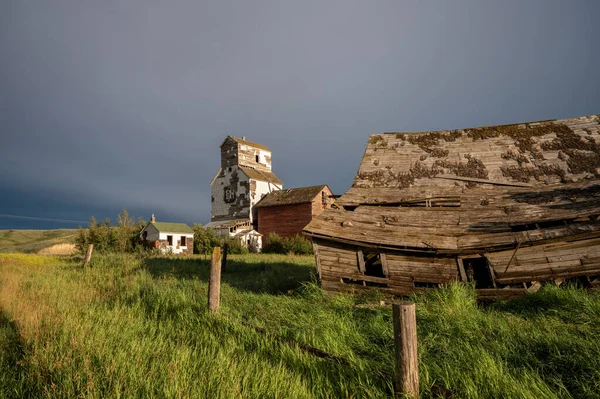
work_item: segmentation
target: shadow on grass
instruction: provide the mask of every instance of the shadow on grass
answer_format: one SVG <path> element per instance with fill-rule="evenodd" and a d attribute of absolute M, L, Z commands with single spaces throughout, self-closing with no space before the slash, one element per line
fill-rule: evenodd
<path fill-rule="evenodd" d="M 290 293 L 301 287 L 303 283 L 315 280 L 314 266 L 295 263 L 291 261 L 279 261 L 271 259 L 258 260 L 228 259 L 226 270 L 222 272 L 221 279 L 223 283 L 238 289 L 258 293 L 266 293 L 276 295 Z M 145 265 L 150 274 L 156 278 L 170 276 L 183 279 L 197 279 L 208 282 L 210 270 L 210 259 L 204 259 L 200 257 L 194 258 L 149 258 L 145 260 Z"/>
<path fill-rule="evenodd" d="M 33 386 L 27 382 L 27 371 L 24 366 L 20 363 L 24 357 L 23 346 L 16 326 L 5 314 L 0 311 L 0 398 L 42 397 L 42 392 L 36 392 Z"/>

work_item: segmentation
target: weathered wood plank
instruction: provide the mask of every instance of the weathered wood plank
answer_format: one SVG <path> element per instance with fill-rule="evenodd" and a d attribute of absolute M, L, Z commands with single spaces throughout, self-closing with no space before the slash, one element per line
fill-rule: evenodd
<path fill-rule="evenodd" d="M 364 281 L 377 283 L 384 284 L 389 284 L 391 281 L 387 278 L 383 278 L 365 275 L 357 273 L 340 273 L 342 274 L 335 273 L 331 273 L 327 270 L 323 270 L 323 275 L 326 275 L 331 280 L 336 277 L 341 278 L 345 278 L 360 281 Z"/>
<path fill-rule="evenodd" d="M 419 387 L 418 364 L 417 341 L 416 315 L 415 304 L 411 302 L 393 303 L 393 324 L 394 336 L 395 358 L 395 373 L 396 371 L 395 390 L 397 396 L 402 395 L 411 398 L 418 398 L 419 394 Z"/>
<path fill-rule="evenodd" d="M 208 302 L 208 309 L 211 313 L 215 313 L 219 312 L 220 302 L 220 294 L 221 272 L 221 247 L 214 247 L 211 262 L 210 274 L 209 279 Z"/>
<path fill-rule="evenodd" d="M 463 262 L 462 258 L 458 257 L 457 256 L 456 260 L 459 271 L 460 277 L 461 277 L 461 281 L 466 282 L 468 281 L 468 279 L 465 271 Z"/>
<path fill-rule="evenodd" d="M 357 262 L 355 261 L 351 261 L 339 258 L 334 258 L 321 256 L 321 264 L 324 265 L 329 265 L 338 267 L 342 268 L 346 268 L 354 270 L 358 268 Z"/>
<path fill-rule="evenodd" d="M 498 185 L 502 186 L 525 187 L 533 187 L 533 184 L 502 181 L 494 181 L 485 179 L 462 177 L 458 176 L 444 175 L 439 176 L 435 176 L 435 178 L 440 179 L 454 180 L 461 181 L 471 182 L 485 184 Z"/>
<path fill-rule="evenodd" d="M 389 270 L 385 252 L 384 252 L 380 254 L 380 261 L 382 266 L 382 270 L 385 275 L 388 276 L 390 275 L 390 271 Z"/>
<path fill-rule="evenodd" d="M 321 266 L 319 250 L 319 245 L 315 242 L 312 243 L 313 248 L 313 252 L 315 257 L 315 261 L 319 279 L 321 279 Z"/>
<path fill-rule="evenodd" d="M 359 267 L 359 271 L 363 274 L 365 273 L 366 269 L 364 259 L 364 255 L 362 250 L 358 250 L 360 251 L 357 251 L 357 258 Z"/>

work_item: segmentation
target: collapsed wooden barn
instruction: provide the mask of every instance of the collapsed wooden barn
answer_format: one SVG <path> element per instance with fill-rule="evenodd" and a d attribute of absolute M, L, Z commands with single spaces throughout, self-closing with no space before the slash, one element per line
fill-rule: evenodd
<path fill-rule="evenodd" d="M 559 283 L 568 278 L 576 278 L 589 285 L 600 286 L 600 116 L 594 115 L 570 119 L 426 133 L 388 133 L 371 136 L 353 185 L 336 203 L 306 226 L 304 233 L 312 237 L 319 276 L 324 290 L 337 291 L 375 287 L 394 296 L 437 287 L 449 281 L 474 281 L 478 295 L 484 298 L 508 298 L 536 290 L 545 280 Z"/>

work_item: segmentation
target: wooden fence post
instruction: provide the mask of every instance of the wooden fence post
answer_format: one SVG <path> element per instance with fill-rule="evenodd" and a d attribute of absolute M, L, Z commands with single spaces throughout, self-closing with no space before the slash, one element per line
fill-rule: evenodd
<path fill-rule="evenodd" d="M 413 398 L 419 398 L 418 358 L 417 353 L 417 344 L 416 321 L 415 304 L 412 302 L 393 303 L 393 321 L 395 356 L 395 390 L 397 398 L 403 395 Z"/>
<path fill-rule="evenodd" d="M 208 300 L 208 306 L 209 312 L 213 313 L 217 313 L 219 311 L 220 299 L 220 291 L 221 269 L 221 252 L 220 247 L 214 247 L 213 251 L 211 264 L 209 281 Z"/>
<path fill-rule="evenodd" d="M 85 257 L 84 262 L 84 267 L 87 266 L 91 259 L 92 254 L 93 250 L 93 244 L 89 244 Z"/>
<path fill-rule="evenodd" d="M 221 268 L 222 272 L 225 272 L 226 270 L 227 262 L 228 248 L 228 244 L 226 241 L 223 245 L 222 252 L 222 257 Z"/>

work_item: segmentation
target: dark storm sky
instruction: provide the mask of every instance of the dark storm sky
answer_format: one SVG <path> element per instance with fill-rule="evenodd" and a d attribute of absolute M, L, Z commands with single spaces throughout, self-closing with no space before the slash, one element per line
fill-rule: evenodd
<path fill-rule="evenodd" d="M 147 219 L 152 211 L 161 220 L 206 223 L 210 216 L 210 181 L 219 167 L 219 144 L 229 134 L 261 143 L 273 149 L 273 169 L 288 187 L 327 183 L 338 194 L 348 189 L 356 172 L 369 134 L 387 131 L 421 131 L 572 117 L 600 113 L 600 1 L 567 0 L 337 1 L 227 1 L 169 0 L 89 1 L 76 0 L 46 2 L 0 1 L 0 214 L 79 220 L 113 218 L 123 208 Z M 33 222 L 0 216 L 0 228 L 25 228 L 72 227 L 68 224 Z"/>

